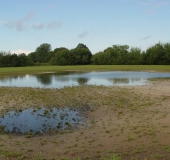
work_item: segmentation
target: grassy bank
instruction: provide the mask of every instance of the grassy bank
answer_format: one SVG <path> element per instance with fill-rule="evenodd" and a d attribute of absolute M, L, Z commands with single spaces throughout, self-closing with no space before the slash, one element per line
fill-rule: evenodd
<path fill-rule="evenodd" d="M 168 65 L 82 65 L 80 66 L 39 66 L 21 67 L 12 67 L 0 68 L 0 74 L 18 74 L 31 73 L 48 72 L 66 71 L 149 71 L 166 72 L 170 72 L 170 66 Z"/>

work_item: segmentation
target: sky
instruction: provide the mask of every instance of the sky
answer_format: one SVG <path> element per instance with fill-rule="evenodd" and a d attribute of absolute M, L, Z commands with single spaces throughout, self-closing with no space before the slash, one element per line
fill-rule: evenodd
<path fill-rule="evenodd" d="M 37 47 L 44 43 L 51 44 L 52 50 L 61 47 L 65 47 L 69 49 L 73 49 L 80 43 L 85 44 L 91 51 L 94 54 L 114 45 L 128 45 L 131 47 L 137 47 L 144 51 L 149 47 L 159 42 L 164 43 L 170 42 L 170 0 L 0 0 L 0 51 L 15 53 L 29 53 L 35 51 Z"/>

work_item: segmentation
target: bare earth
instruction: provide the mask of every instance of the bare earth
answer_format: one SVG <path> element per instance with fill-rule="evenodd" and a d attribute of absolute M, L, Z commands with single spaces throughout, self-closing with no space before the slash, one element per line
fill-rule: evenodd
<path fill-rule="evenodd" d="M 130 160 L 133 158 L 144 160 L 145 158 L 150 159 L 170 160 L 170 80 L 157 80 L 151 81 L 152 85 L 125 87 L 99 87 L 95 86 L 87 87 L 77 87 L 61 89 L 60 90 L 21 88 L 0 87 L 0 96 L 1 100 L 0 105 L 1 116 L 10 110 L 25 109 L 23 108 L 42 106 L 64 106 L 69 104 L 73 104 L 73 106 L 84 105 L 89 105 L 92 109 L 86 113 L 85 125 L 81 126 L 74 130 L 66 130 L 59 133 L 50 133 L 42 135 L 18 135 L 14 134 L 0 133 L 0 159 L 6 159 L 7 157 L 12 160 L 19 159 L 37 159 L 39 158 L 52 159 L 64 157 L 68 157 L 72 159 L 79 157 L 83 159 L 98 159 L 109 156 L 115 153 L 119 154 L 124 160 Z"/>

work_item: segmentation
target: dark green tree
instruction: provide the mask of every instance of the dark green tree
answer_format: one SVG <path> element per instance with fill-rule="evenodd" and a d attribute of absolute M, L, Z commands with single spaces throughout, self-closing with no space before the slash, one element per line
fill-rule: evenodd
<path fill-rule="evenodd" d="M 28 61 L 27 57 L 25 53 L 21 53 L 23 54 L 19 54 L 18 57 L 18 66 L 28 66 Z"/>
<path fill-rule="evenodd" d="M 37 57 L 36 52 L 33 52 L 29 53 L 27 57 L 33 61 L 35 64 L 37 61 Z"/>
<path fill-rule="evenodd" d="M 96 53 L 98 54 L 93 55 L 92 59 L 92 63 L 94 64 L 103 65 L 113 65 L 122 64 L 126 64 L 128 63 L 127 58 L 127 57 L 129 46 L 125 45 L 113 45 L 113 46 L 106 49 L 102 52 Z"/>
<path fill-rule="evenodd" d="M 10 67 L 11 65 L 10 59 L 11 55 L 11 53 L 5 53 L 4 51 L 2 58 L 1 56 L 1 60 L 0 64 L 1 62 L 1 67 Z"/>
<path fill-rule="evenodd" d="M 169 65 L 170 63 L 170 43 L 165 43 L 164 46 L 165 58 L 164 56 L 165 60 L 166 58 L 165 65 Z"/>
<path fill-rule="evenodd" d="M 134 48 L 132 47 L 129 52 L 127 56 L 127 63 L 125 64 L 132 65 L 137 65 L 141 64 L 142 57 L 141 53 L 141 49 L 137 48 Z"/>
<path fill-rule="evenodd" d="M 76 48 L 81 48 L 88 49 L 88 47 L 82 43 L 79 43 Z"/>
<path fill-rule="evenodd" d="M 70 59 L 73 65 L 86 65 L 91 63 L 91 59 L 92 55 L 91 51 L 89 50 L 87 46 L 81 43 L 76 47 L 76 48 L 71 50 L 70 53 Z"/>
<path fill-rule="evenodd" d="M 41 44 L 39 47 L 37 47 L 35 51 L 36 57 L 37 62 L 44 63 L 49 62 L 49 61 L 51 57 L 49 57 L 51 50 L 51 45 L 46 43 Z"/>
<path fill-rule="evenodd" d="M 14 54 L 9 55 L 9 66 L 15 66 L 13 67 L 21 66 L 19 64 L 19 60 L 18 55 L 14 53 Z"/>
<path fill-rule="evenodd" d="M 51 59 L 51 63 L 54 65 L 70 65 L 69 56 L 69 50 L 65 48 L 60 48 L 62 49 L 55 50 L 55 52 L 53 58 Z"/>
<path fill-rule="evenodd" d="M 161 65 L 170 64 L 169 59 L 169 46 L 168 42 L 167 44 L 156 43 L 158 44 L 156 44 L 153 46 L 150 47 L 146 50 L 147 51 L 143 53 L 142 58 L 142 64 L 157 65 Z"/>

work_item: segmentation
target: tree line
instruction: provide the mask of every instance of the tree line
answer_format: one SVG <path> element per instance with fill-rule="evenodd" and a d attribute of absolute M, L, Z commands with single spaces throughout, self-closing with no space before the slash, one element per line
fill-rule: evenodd
<path fill-rule="evenodd" d="M 99 65 L 169 65 L 170 63 L 170 43 L 158 43 L 150 47 L 145 51 L 141 51 L 141 49 L 140 48 L 136 48 L 132 47 L 131 49 L 128 45 L 114 45 L 104 50 L 93 55 L 87 46 L 83 44 L 82 43 L 78 44 L 76 48 L 70 50 L 64 47 L 59 48 L 55 48 L 52 52 L 51 44 L 44 43 L 37 47 L 35 51 L 27 55 L 23 53 L 18 55 L 14 53 L 14 54 L 4 52 L 0 52 L 0 67 L 12 67 L 27 66 L 38 65 L 42 63 L 49 63 L 53 65 L 86 65 L 90 64 Z"/>
<path fill-rule="evenodd" d="M 10 67 L 27 66 L 38 65 L 42 63 L 50 63 L 53 65 L 86 65 L 91 63 L 92 54 L 91 52 L 86 45 L 80 43 L 76 48 L 70 50 L 66 48 L 62 47 L 61 48 L 57 48 L 52 51 L 51 46 L 50 44 L 45 43 L 36 48 L 35 52 L 33 52 L 27 55 L 23 53 L 18 55 L 14 53 L 14 54 L 4 52 L 0 52 L 0 67 Z"/>
<path fill-rule="evenodd" d="M 170 43 L 164 43 L 166 44 L 158 43 L 153 46 L 149 47 L 147 50 L 142 52 L 140 48 L 129 48 L 129 46 L 125 45 L 113 45 L 113 46 L 108 48 L 101 52 L 94 54 L 92 58 L 92 64 L 101 65 L 169 65 L 170 63 Z"/>
<path fill-rule="evenodd" d="M 23 53 L 18 55 L 14 53 L 14 54 L 4 52 L 0 52 L 0 67 L 13 67 L 28 66 L 33 66 L 34 64 L 32 60 L 32 59 L 25 54 Z"/>

